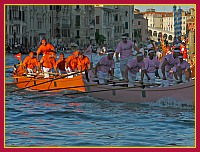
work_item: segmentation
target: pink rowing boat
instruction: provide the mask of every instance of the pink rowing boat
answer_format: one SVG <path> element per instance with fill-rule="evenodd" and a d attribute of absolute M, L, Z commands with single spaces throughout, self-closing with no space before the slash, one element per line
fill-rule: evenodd
<path fill-rule="evenodd" d="M 192 80 L 190 82 L 178 84 L 176 85 L 165 87 L 154 87 L 152 88 L 146 87 L 143 89 L 141 85 L 137 87 L 129 87 L 121 85 L 118 83 L 106 85 L 92 85 L 94 84 L 98 84 L 93 81 L 89 82 L 85 82 L 86 92 L 89 96 L 94 97 L 100 99 L 112 101 L 117 102 L 129 102 L 136 103 L 147 102 L 151 102 L 156 101 L 162 98 L 172 98 L 179 102 L 191 105 L 194 105 L 195 101 L 195 82 L 196 81 Z"/>
<path fill-rule="evenodd" d="M 88 95 L 99 99 L 108 100 L 116 102 L 131 102 L 136 103 L 147 102 L 151 102 L 156 101 L 162 98 L 169 97 L 186 104 L 193 105 L 194 105 L 195 99 L 195 87 L 193 79 L 191 82 L 176 85 L 174 86 L 164 87 L 144 88 L 144 89 L 140 87 L 132 88 L 134 87 L 127 87 L 106 85 L 92 86 L 86 87 L 86 89 L 88 93 Z M 87 85 L 91 85 L 93 83 L 87 83 Z"/>

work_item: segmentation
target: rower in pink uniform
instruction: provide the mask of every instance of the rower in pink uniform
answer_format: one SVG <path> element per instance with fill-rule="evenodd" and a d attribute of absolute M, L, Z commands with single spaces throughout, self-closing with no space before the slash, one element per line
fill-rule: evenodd
<path fill-rule="evenodd" d="M 180 82 L 184 81 L 183 82 L 189 81 L 191 77 L 191 73 L 190 64 L 185 60 L 183 60 L 183 55 L 179 55 L 178 57 L 180 62 L 178 65 L 173 68 L 173 72 L 175 79 L 180 81 Z M 186 79 L 185 71 L 189 72 L 188 73 L 188 77 Z"/>
<path fill-rule="evenodd" d="M 125 70 L 128 60 L 132 55 L 133 51 L 132 49 L 133 45 L 132 41 L 128 40 L 127 41 L 127 37 L 126 34 L 123 34 L 122 37 L 122 42 L 121 40 L 117 46 L 116 51 L 116 59 L 118 63 L 119 61 L 119 53 L 120 55 L 120 69 L 122 76 L 123 79 L 125 79 Z"/>
<path fill-rule="evenodd" d="M 164 86 L 168 86 L 169 84 L 169 80 L 171 80 L 172 79 L 170 75 L 170 72 L 175 65 L 176 67 L 179 63 L 180 62 L 178 57 L 180 53 L 180 49 L 179 48 L 175 48 L 173 54 L 166 55 L 163 59 L 161 66 L 161 70 L 163 75 L 163 81 L 164 79 L 163 84 Z"/>
<path fill-rule="evenodd" d="M 108 52 L 108 55 L 107 56 L 103 56 L 97 64 L 95 68 L 95 75 L 98 76 L 99 82 L 99 84 L 103 84 L 106 83 L 109 77 L 109 72 L 111 76 L 112 79 L 114 75 L 114 71 L 115 65 L 113 57 L 114 53 L 115 52 Z"/>
<path fill-rule="evenodd" d="M 148 53 L 149 57 L 146 58 L 144 62 L 145 64 L 145 69 L 147 72 L 148 77 L 149 75 L 150 80 L 148 81 L 152 84 L 153 83 L 155 83 L 155 74 L 157 71 L 159 67 L 160 62 L 158 60 L 155 56 L 154 57 L 155 51 L 152 49 L 148 51 Z M 145 81 L 149 82 L 147 81 L 147 76 L 145 78 Z"/>
<path fill-rule="evenodd" d="M 145 68 L 145 64 L 143 59 L 143 55 L 144 54 L 140 53 L 136 55 L 138 57 L 129 60 L 126 67 L 125 71 L 125 75 L 127 82 L 128 80 L 128 85 L 129 87 L 133 87 L 135 84 L 135 82 L 137 74 L 141 68 L 141 80 L 143 83 L 144 74 L 147 74 Z M 151 79 L 148 77 L 147 75 L 148 79 Z"/>

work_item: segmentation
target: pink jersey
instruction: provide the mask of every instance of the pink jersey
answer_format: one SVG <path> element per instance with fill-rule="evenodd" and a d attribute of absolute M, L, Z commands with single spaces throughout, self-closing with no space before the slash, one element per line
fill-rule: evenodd
<path fill-rule="evenodd" d="M 107 71 L 108 73 L 111 68 L 115 68 L 115 64 L 113 59 L 111 60 L 109 60 L 107 56 L 103 56 L 98 63 L 99 63 L 99 65 L 97 69 L 97 71 L 101 71 L 106 73 Z"/>
<path fill-rule="evenodd" d="M 125 43 L 122 41 L 120 41 L 116 49 L 116 52 L 119 53 L 120 53 L 120 58 L 123 59 L 128 58 L 131 54 L 132 56 L 132 51 L 133 53 L 132 48 L 133 44 L 132 41 L 128 40 L 127 39 L 127 43 Z"/>
<path fill-rule="evenodd" d="M 129 71 L 130 72 L 133 74 L 137 74 L 135 73 L 139 72 L 140 69 L 143 70 L 145 69 L 145 65 L 144 61 L 138 62 L 136 58 L 132 58 L 134 59 L 130 59 L 127 64 L 128 67 L 130 68 Z"/>
<path fill-rule="evenodd" d="M 146 58 L 144 62 L 145 64 L 145 68 L 147 71 L 147 73 L 154 73 L 156 71 L 156 67 L 160 67 L 159 66 L 160 63 L 156 57 L 153 57 L 152 61 L 150 58 Z"/>
<path fill-rule="evenodd" d="M 165 68 L 166 71 L 170 71 L 170 69 L 172 69 L 175 65 L 176 67 L 178 63 L 179 64 L 180 61 L 179 61 L 178 57 L 176 58 L 173 57 L 173 54 L 168 54 L 170 55 L 166 55 L 163 60 L 162 63 L 163 63 L 166 58 L 168 62 L 168 63 Z M 162 65 L 162 64 L 161 63 L 161 65 Z"/>
<path fill-rule="evenodd" d="M 178 66 L 176 67 L 181 66 L 182 73 L 184 73 L 185 70 L 190 68 L 190 66 L 188 62 L 184 60 L 183 61 L 183 62 L 176 65 Z"/>

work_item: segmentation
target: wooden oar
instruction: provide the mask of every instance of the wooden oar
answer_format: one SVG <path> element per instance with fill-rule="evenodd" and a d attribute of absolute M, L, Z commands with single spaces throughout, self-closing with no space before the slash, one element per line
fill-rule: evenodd
<path fill-rule="evenodd" d="M 14 68 L 14 66 L 5 66 L 5 68 Z M 16 64 L 16 66 L 19 66 L 21 64 Z"/>
<path fill-rule="evenodd" d="M 41 90 L 37 91 L 39 92 L 52 91 L 66 89 L 70 89 L 77 88 L 86 87 L 97 86 L 108 85 L 117 86 L 126 85 L 124 83 L 122 84 L 116 84 L 108 83 L 106 84 L 94 84 L 82 86 L 75 86 L 69 87 L 57 88 L 51 89 Z"/>
<path fill-rule="evenodd" d="M 30 77 L 28 77 L 25 75 L 24 76 L 20 76 L 6 77 L 6 79 L 22 78 L 26 77 L 28 78 L 32 78 Z M 51 75 L 52 73 L 52 75 L 56 75 L 58 73 L 47 72 L 43 72 L 39 74 L 43 74 L 47 73 Z M 37 75 L 42 77 L 44 76 L 42 75 Z M 34 75 L 32 76 L 37 76 L 35 75 Z M 35 74 L 35 73 L 34 72 L 34 74 Z M 73 74 L 73 73 L 72 72 L 72 74 Z"/>
<path fill-rule="evenodd" d="M 17 78 L 21 78 L 25 76 L 17 76 L 15 77 L 6 77 L 6 80 Z"/>
<path fill-rule="evenodd" d="M 79 92 L 71 93 L 63 94 L 63 96 L 69 95 L 82 94 L 92 93 L 99 92 L 103 92 L 117 90 L 123 90 L 133 88 L 138 88 L 138 86 L 134 86 L 132 87 L 128 87 L 118 88 L 106 89 L 91 91 L 83 92 Z"/>
<path fill-rule="evenodd" d="M 6 83 L 6 85 L 10 85 L 23 83 L 35 81 L 39 80 L 44 79 L 43 77 L 39 77 L 35 79 L 33 79 L 30 77 L 32 79 L 29 80 L 17 82 L 14 82 Z M 23 77 L 18 77 L 21 78 Z M 17 78 L 17 77 L 16 76 L 16 78 Z"/>
<path fill-rule="evenodd" d="M 31 80 L 18 82 L 14 82 L 6 83 L 6 85 L 11 85 L 23 83 L 34 81 L 36 80 L 35 78 L 35 80 Z"/>
<path fill-rule="evenodd" d="M 9 92 L 11 93 L 22 90 L 33 87 L 44 84 L 50 82 L 54 81 L 55 80 L 61 79 L 66 77 L 69 76 L 80 73 L 81 72 L 78 72 L 76 73 L 71 74 L 67 75 L 62 76 L 64 75 L 62 75 L 57 78 L 54 78 L 54 79 L 43 82 L 36 85 L 34 85 L 22 88 L 16 89 L 12 91 Z"/>

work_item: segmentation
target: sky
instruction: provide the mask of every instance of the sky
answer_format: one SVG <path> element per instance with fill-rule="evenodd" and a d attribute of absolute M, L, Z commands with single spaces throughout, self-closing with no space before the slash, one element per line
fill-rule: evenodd
<path fill-rule="evenodd" d="M 173 5 L 169 6 L 169 4 L 167 5 L 154 5 L 156 4 L 148 5 L 142 5 L 144 6 L 135 4 L 134 7 L 138 9 L 142 12 L 146 11 L 146 9 L 151 8 L 157 9 L 156 10 L 157 12 L 161 11 L 162 12 L 172 12 L 173 10 Z M 185 11 L 186 11 L 190 8 L 195 8 L 195 5 L 185 5 L 180 7 Z M 178 9 L 180 5 L 176 5 L 177 7 Z"/>

